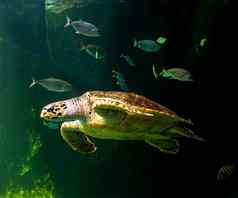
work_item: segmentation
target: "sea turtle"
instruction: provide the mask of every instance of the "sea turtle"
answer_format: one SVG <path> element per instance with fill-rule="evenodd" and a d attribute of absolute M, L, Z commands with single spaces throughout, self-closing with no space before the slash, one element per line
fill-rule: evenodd
<path fill-rule="evenodd" d="M 203 141 L 203 138 L 196 135 L 189 129 L 186 127 L 192 124 L 191 120 L 186 120 L 180 117 L 174 112 L 167 108 L 145 97 L 130 92 L 110 91 L 89 91 L 78 97 L 72 98 L 67 100 L 55 102 L 47 105 L 42 109 L 40 116 L 43 119 L 48 122 L 59 123 L 60 121 L 60 131 L 63 138 L 71 147 L 73 150 L 85 153 L 91 153 L 96 151 L 96 147 L 94 143 L 92 143 L 88 136 L 96 138 L 118 140 L 143 140 L 147 143 L 163 152 L 170 153 L 177 153 L 179 149 L 178 137 L 184 136 Z"/>

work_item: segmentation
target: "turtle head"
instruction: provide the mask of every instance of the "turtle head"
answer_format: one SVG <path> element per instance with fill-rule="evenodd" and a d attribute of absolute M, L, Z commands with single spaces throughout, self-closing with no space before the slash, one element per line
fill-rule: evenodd
<path fill-rule="evenodd" d="M 40 116 L 44 121 L 53 122 L 57 122 L 72 121 L 76 119 L 85 119 L 85 117 L 87 117 L 89 112 L 89 108 L 87 100 L 85 100 L 85 97 L 87 97 L 87 95 L 83 95 L 83 96 L 62 101 L 58 101 L 53 103 L 47 104 L 49 105 L 44 106 L 41 112 Z"/>
<path fill-rule="evenodd" d="M 65 112 L 67 108 L 66 103 L 62 101 L 57 102 L 51 103 L 43 107 L 43 108 L 40 115 L 41 118 L 47 121 L 54 122 L 59 122 L 64 121 L 66 116 L 65 117 Z"/>

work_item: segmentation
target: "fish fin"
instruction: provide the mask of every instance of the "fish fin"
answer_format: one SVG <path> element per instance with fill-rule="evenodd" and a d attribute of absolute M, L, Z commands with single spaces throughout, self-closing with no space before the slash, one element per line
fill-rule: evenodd
<path fill-rule="evenodd" d="M 65 28 L 71 25 L 71 20 L 67 15 L 66 17 L 66 21 L 67 19 L 65 26 L 64 24 L 64 28 Z"/>
<path fill-rule="evenodd" d="M 177 126 L 175 127 L 170 129 L 171 132 L 185 137 L 192 138 L 203 142 L 207 141 L 205 139 L 195 134 L 194 133 L 192 130 L 186 127 Z"/>
<path fill-rule="evenodd" d="M 137 47 L 137 42 L 135 38 L 134 40 L 133 47 Z"/>
<path fill-rule="evenodd" d="M 78 31 L 74 32 L 77 34 L 80 34 L 80 32 Z"/>
<path fill-rule="evenodd" d="M 160 139 L 148 138 L 150 139 L 145 139 L 145 142 L 154 147 L 158 149 L 162 152 L 172 154 L 177 154 L 179 150 L 179 142 L 177 140 L 173 139 Z"/>
<path fill-rule="evenodd" d="M 32 82 L 29 86 L 29 88 L 33 87 L 36 83 L 37 85 L 37 82 L 33 76 L 32 78 Z"/>

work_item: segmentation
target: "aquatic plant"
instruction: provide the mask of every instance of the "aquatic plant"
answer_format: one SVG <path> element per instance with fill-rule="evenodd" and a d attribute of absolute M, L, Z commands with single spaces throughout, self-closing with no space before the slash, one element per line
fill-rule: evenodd
<path fill-rule="evenodd" d="M 7 187 L 6 191 L 2 194 L 0 194 L 0 198 L 54 198 L 56 197 L 55 192 L 55 188 L 53 183 L 50 177 L 50 173 L 46 175 L 33 181 L 33 185 L 30 187 L 25 187 L 18 185 L 14 185 L 13 182 L 10 182 L 10 183 Z"/>
<path fill-rule="evenodd" d="M 19 170 L 18 175 L 23 176 L 32 170 L 32 166 L 31 163 L 32 159 L 39 151 L 42 145 L 41 140 L 40 142 L 40 137 L 35 134 L 33 130 L 34 129 L 30 129 L 28 133 L 29 133 L 29 151 L 21 165 Z"/>

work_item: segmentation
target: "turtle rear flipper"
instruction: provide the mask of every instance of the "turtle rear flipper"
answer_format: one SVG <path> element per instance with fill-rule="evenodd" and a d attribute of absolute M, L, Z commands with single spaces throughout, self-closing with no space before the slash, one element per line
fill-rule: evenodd
<path fill-rule="evenodd" d="M 152 139 L 145 139 L 145 142 L 154 147 L 158 149 L 162 152 L 173 154 L 177 154 L 179 150 L 179 142 L 177 140 L 173 139 L 154 139 L 150 138 Z"/>
<path fill-rule="evenodd" d="M 61 135 L 63 138 L 73 150 L 83 153 L 92 153 L 96 151 L 96 147 L 94 143 L 92 143 L 90 139 L 84 134 L 79 130 L 80 124 L 80 122 L 78 121 L 73 121 L 69 122 L 64 122 L 61 126 L 61 130 L 60 128 Z"/>
<path fill-rule="evenodd" d="M 170 129 L 170 132 L 186 137 L 191 138 L 204 142 L 205 140 L 205 139 L 195 134 L 194 133 L 192 130 L 186 127 L 178 126 L 175 127 Z"/>

